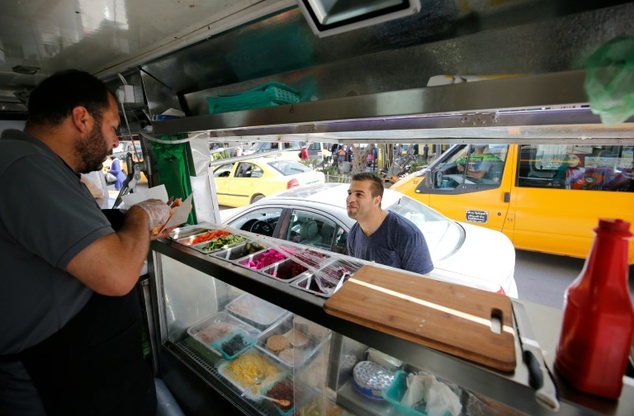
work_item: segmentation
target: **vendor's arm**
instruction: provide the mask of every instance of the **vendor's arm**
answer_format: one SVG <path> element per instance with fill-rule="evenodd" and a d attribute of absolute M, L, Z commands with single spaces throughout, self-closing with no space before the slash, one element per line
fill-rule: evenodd
<path fill-rule="evenodd" d="M 124 223 L 119 231 L 104 236 L 98 239 L 77 254 L 68 264 L 67 271 L 94 291 L 103 295 L 119 296 L 127 294 L 137 282 L 149 250 L 150 234 L 150 219 L 145 210 L 137 206 L 133 206 L 127 211 Z M 165 237 L 167 230 L 151 239 Z"/>

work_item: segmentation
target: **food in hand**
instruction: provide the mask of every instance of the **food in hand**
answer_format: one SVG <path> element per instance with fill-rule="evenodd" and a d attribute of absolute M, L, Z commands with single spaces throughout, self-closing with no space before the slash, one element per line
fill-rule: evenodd
<path fill-rule="evenodd" d="M 171 212 L 170 216 L 165 223 L 162 224 L 155 227 L 151 229 L 151 234 L 154 235 L 158 235 L 162 230 L 165 225 L 176 211 L 178 207 L 182 206 L 182 198 L 177 198 L 172 201 L 172 202 L 168 204 L 170 207 Z"/>

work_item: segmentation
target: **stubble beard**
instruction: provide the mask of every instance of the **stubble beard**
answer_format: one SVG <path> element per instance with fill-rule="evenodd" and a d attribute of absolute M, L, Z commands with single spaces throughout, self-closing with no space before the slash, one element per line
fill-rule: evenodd
<path fill-rule="evenodd" d="M 98 120 L 95 116 L 95 123 L 89 135 L 86 139 L 78 141 L 75 148 L 83 165 L 78 170 L 79 173 L 87 173 L 101 169 L 103 163 L 109 153 L 107 146 L 106 141 L 101 131 L 102 127 L 101 120 Z"/>

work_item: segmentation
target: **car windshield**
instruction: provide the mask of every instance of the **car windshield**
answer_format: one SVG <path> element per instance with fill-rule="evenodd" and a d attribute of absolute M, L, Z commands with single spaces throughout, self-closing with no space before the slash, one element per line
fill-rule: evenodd
<path fill-rule="evenodd" d="M 414 222 L 422 231 L 424 235 L 432 256 L 436 261 L 441 260 L 449 256 L 459 249 L 464 240 L 464 230 L 456 223 L 423 204 L 405 195 L 399 195 L 397 199 L 391 201 L 383 208 L 396 212 Z"/>
<path fill-rule="evenodd" d="M 270 166 L 285 176 L 297 174 L 305 172 L 309 172 L 312 170 L 304 165 L 300 163 L 294 161 L 286 160 L 274 160 L 266 163 Z"/>

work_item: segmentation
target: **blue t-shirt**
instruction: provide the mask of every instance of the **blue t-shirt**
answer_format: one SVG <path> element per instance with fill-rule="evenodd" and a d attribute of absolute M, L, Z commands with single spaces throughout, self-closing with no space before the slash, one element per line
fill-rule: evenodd
<path fill-rule="evenodd" d="M 385 265 L 421 274 L 429 273 L 434 268 L 426 241 L 421 231 L 413 222 L 394 212 L 390 212 L 377 230 L 369 237 L 365 236 L 358 223 L 354 224 L 350 231 L 347 241 L 349 255 L 365 260 L 372 261 Z"/>

